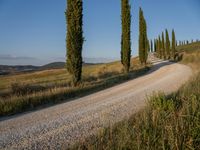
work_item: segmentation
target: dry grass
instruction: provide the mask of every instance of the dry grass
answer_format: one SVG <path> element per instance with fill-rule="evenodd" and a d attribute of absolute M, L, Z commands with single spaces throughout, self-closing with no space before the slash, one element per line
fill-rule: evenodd
<path fill-rule="evenodd" d="M 0 77 L 0 90 L 1 88 L 0 97 L 0 116 L 9 115 L 17 113 L 36 108 L 40 106 L 58 103 L 63 101 L 67 101 L 73 98 L 82 96 L 104 89 L 127 80 L 131 78 L 137 77 L 138 75 L 142 74 L 149 69 L 140 65 L 138 58 L 134 58 L 131 62 L 131 74 L 123 74 L 123 68 L 120 62 L 115 62 L 106 64 L 92 65 L 83 67 L 83 80 L 79 87 L 72 87 L 70 83 L 70 77 L 66 70 L 64 69 L 50 70 L 16 75 L 4 76 Z"/>
<path fill-rule="evenodd" d="M 185 149 L 192 150 L 200 150 L 200 83 L 200 73 L 196 73 L 193 78 L 185 85 L 176 92 L 170 95 L 165 95 L 161 93 L 155 95 L 149 99 L 149 105 L 145 109 L 133 116 L 128 119 L 100 131 L 99 134 L 84 140 L 81 142 L 76 144 L 69 149 L 78 149 L 99 150 L 104 149 L 108 150 L 113 149 L 123 149 L 144 150 L 148 149 L 157 150 L 163 149 L 172 150 L 172 149 L 181 150 Z M 200 50 L 199 52 L 200 43 L 197 44 L 193 45 L 185 46 L 184 49 L 186 51 L 180 53 L 184 53 L 181 63 L 187 64 L 193 68 L 195 72 L 200 72 L 199 64 L 200 66 Z M 179 47 L 180 51 L 183 47 Z"/>
<path fill-rule="evenodd" d="M 200 67 L 199 68 L 200 64 L 200 48 L 199 50 L 193 51 L 188 51 L 184 52 L 183 58 L 181 62 L 181 63 L 189 65 L 194 71 L 195 73 L 199 71 Z"/>
<path fill-rule="evenodd" d="M 181 150 L 185 149 L 198 150 L 200 149 L 200 83 L 200 73 L 189 82 L 189 83 L 184 86 L 177 92 L 171 95 L 167 96 L 163 94 L 157 94 L 150 98 L 148 107 L 142 111 L 133 116 L 128 119 L 116 124 L 112 127 L 106 128 L 100 131 L 99 134 L 84 140 L 69 149 L 82 149 L 95 150 L 108 149 L 106 150 L 115 149 L 131 149 L 135 150 L 139 149 L 144 150 L 148 149 L 157 150 L 163 149 L 172 150 L 172 149 Z"/>

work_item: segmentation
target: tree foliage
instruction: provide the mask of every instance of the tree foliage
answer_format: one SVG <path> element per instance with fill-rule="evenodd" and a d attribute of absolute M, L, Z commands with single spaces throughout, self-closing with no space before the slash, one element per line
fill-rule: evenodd
<path fill-rule="evenodd" d="M 129 72 L 130 67 L 131 51 L 131 7 L 129 3 L 129 0 L 121 0 L 121 17 L 122 27 L 121 44 L 121 63 L 123 64 L 124 68 L 124 69 L 126 73 Z"/>
<path fill-rule="evenodd" d="M 140 7 L 139 14 L 139 57 L 140 61 L 142 64 L 146 64 L 148 55 L 149 44 L 147 34 L 147 26 L 146 21 L 144 17 L 142 9 Z"/>
<path fill-rule="evenodd" d="M 167 58 L 170 59 L 170 42 L 168 30 L 167 29 L 165 30 L 166 40 L 165 47 L 167 55 Z"/>
<path fill-rule="evenodd" d="M 176 45 L 176 38 L 174 28 L 172 31 L 172 57 L 175 59 Z"/>
<path fill-rule="evenodd" d="M 67 25 L 66 43 L 67 57 L 66 62 L 66 66 L 68 71 L 71 75 L 73 84 L 76 85 L 81 81 L 82 67 L 82 49 L 84 40 L 83 35 L 83 31 L 82 27 L 83 23 L 82 19 L 83 17 L 82 10 L 83 12 L 83 4 L 82 0 L 67 0 L 67 8 L 65 13 Z"/>

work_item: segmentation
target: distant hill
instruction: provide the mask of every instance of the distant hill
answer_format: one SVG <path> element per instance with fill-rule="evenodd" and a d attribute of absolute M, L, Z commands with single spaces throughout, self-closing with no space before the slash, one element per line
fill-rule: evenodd
<path fill-rule="evenodd" d="M 52 63 L 51 63 L 41 66 L 23 65 L 25 66 L 18 65 L 14 66 L 4 65 L 0 65 L 0 75 L 6 75 L 19 73 L 24 72 L 40 71 L 43 70 L 58 69 L 63 69 L 65 66 L 65 62 L 54 62 Z M 83 66 L 94 65 L 96 64 L 90 63 L 83 63 Z"/>
<path fill-rule="evenodd" d="M 1 65 L 0 66 L 0 75 L 5 75 L 17 73 L 22 72 L 28 72 L 37 70 L 40 68 L 37 66 L 28 65 L 24 66 L 17 66 L 19 65 L 15 66 Z"/>
<path fill-rule="evenodd" d="M 65 62 L 54 62 L 52 63 L 51 63 L 44 65 L 39 68 L 41 70 L 55 69 L 61 69 L 65 67 Z"/>

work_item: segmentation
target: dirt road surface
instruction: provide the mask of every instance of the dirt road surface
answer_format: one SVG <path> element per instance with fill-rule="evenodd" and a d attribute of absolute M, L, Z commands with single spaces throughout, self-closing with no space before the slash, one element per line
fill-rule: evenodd
<path fill-rule="evenodd" d="M 155 62 L 151 70 L 145 75 L 138 78 L 110 88 L 72 101 L 36 111 L 27 113 L 22 115 L 18 115 L 11 118 L 3 118 L 0 122 L 0 149 L 38 149 L 36 150 L 45 149 L 62 149 L 63 146 L 68 146 L 73 143 L 83 139 L 88 136 L 97 132 L 100 128 L 108 126 L 123 119 L 128 117 L 132 114 L 145 107 L 146 97 L 150 95 L 154 92 L 163 91 L 166 93 L 172 92 L 178 89 L 184 82 L 188 80 L 192 73 L 191 69 L 184 65 L 163 61 L 159 62 Z"/>

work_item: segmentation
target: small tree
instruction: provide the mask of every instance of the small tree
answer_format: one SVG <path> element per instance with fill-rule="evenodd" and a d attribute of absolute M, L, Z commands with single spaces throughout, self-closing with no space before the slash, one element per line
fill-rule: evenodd
<path fill-rule="evenodd" d="M 129 0 L 121 0 L 121 13 L 122 27 L 121 44 L 121 63 L 123 64 L 125 72 L 128 73 L 130 68 L 131 51 L 131 7 L 129 3 Z"/>
<path fill-rule="evenodd" d="M 65 13 L 67 24 L 66 44 L 67 55 L 66 66 L 69 73 L 71 74 L 72 78 L 72 82 L 75 87 L 81 80 L 82 68 L 82 49 L 84 40 L 83 36 L 83 32 L 82 25 L 83 24 L 82 20 L 83 14 L 82 15 L 83 8 L 83 4 L 82 0 L 67 0 L 67 9 Z"/>

